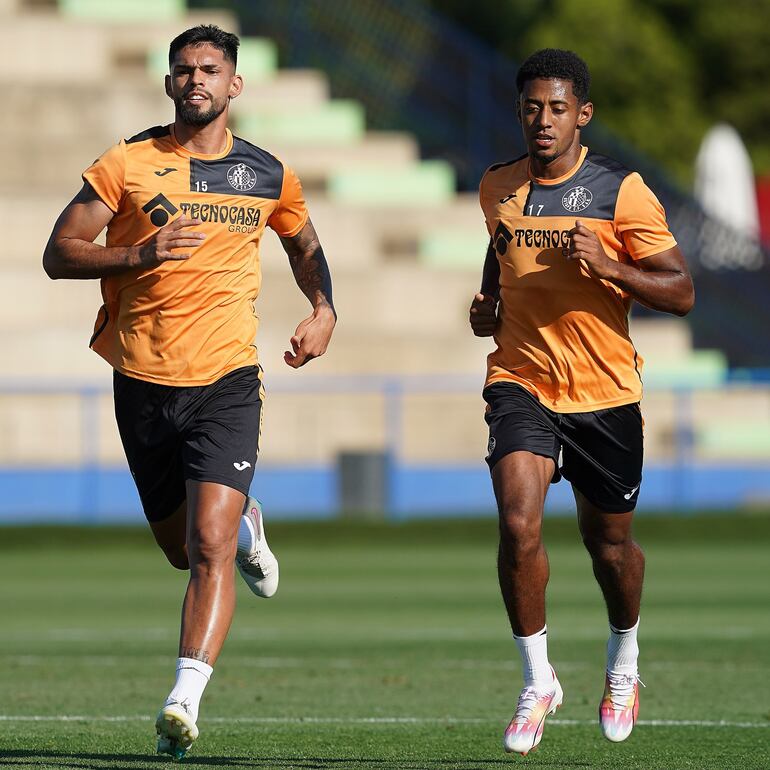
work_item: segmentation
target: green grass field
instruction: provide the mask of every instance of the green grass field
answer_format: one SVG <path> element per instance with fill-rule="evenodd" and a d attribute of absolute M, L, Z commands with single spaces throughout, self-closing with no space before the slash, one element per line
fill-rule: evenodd
<path fill-rule="evenodd" d="M 521 674 L 496 587 L 494 520 L 420 522 L 396 526 L 339 523 L 277 524 L 270 528 L 271 543 L 282 561 L 282 586 L 275 600 L 258 600 L 241 588 L 232 631 L 203 702 L 200 738 L 183 764 L 197 767 L 401 770 L 444 768 L 489 769 L 515 765 L 542 768 L 770 768 L 770 651 L 770 582 L 768 578 L 770 517 L 640 518 L 636 533 L 647 554 L 648 572 L 641 627 L 642 721 L 626 744 L 612 745 L 601 738 L 595 715 L 602 688 L 607 618 L 572 520 L 547 520 L 546 531 L 552 570 L 549 598 L 550 652 L 566 693 L 563 708 L 547 727 L 539 751 L 525 758 L 503 754 L 500 735 L 514 708 Z M 180 601 L 187 578 L 167 565 L 143 529 L 7 529 L 0 529 L 0 766 L 22 768 L 157 768 L 167 760 L 154 756 L 153 717 L 172 684 Z"/>

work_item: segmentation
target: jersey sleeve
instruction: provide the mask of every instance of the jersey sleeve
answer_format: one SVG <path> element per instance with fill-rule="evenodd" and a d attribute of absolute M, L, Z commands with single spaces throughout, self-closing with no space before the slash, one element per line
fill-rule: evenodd
<path fill-rule="evenodd" d="M 644 182 L 638 173 L 631 173 L 623 182 L 620 188 L 616 206 L 615 225 L 629 255 L 635 260 L 642 259 L 660 253 L 676 246 L 676 241 L 669 229 L 663 207 L 655 195 Z"/>
<path fill-rule="evenodd" d="M 490 225 L 488 210 L 488 195 L 487 191 L 488 183 L 488 171 L 483 175 L 479 185 L 479 201 L 484 217 L 485 223 L 489 236 L 492 237 L 494 228 Z"/>
<path fill-rule="evenodd" d="M 110 148 L 87 169 L 82 175 L 83 181 L 88 182 L 102 200 L 113 212 L 117 212 L 125 188 L 125 145 L 122 140 L 120 143 Z"/>
<path fill-rule="evenodd" d="M 299 179 L 293 170 L 285 165 L 281 194 L 276 208 L 268 219 L 267 223 L 280 237 L 291 237 L 299 233 L 308 220 L 308 213 Z"/>

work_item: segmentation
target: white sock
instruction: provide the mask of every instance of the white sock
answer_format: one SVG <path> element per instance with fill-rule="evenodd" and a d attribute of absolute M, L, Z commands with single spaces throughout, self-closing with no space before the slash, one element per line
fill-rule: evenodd
<path fill-rule="evenodd" d="M 194 721 L 197 721 L 201 698 L 213 671 L 212 667 L 204 662 L 189 658 L 180 657 L 177 661 L 176 674 L 176 680 L 174 686 L 166 700 L 166 705 L 172 702 L 184 703 L 192 715 Z"/>
<path fill-rule="evenodd" d="M 242 556 L 250 554 L 254 548 L 255 542 L 255 534 L 250 520 L 245 516 L 241 516 L 239 525 L 237 549 L 237 555 Z"/>
<path fill-rule="evenodd" d="M 624 630 L 616 628 L 610 624 L 610 634 L 607 646 L 607 670 L 615 673 L 632 675 L 637 673 L 637 660 L 639 652 L 637 640 L 637 633 L 639 625 L 639 619 L 631 629 Z"/>
<path fill-rule="evenodd" d="M 524 681 L 525 686 L 531 686 L 539 688 L 550 687 L 553 682 L 553 673 L 548 660 L 547 647 L 547 625 L 542 630 L 532 635 L 523 637 L 513 635 L 522 658 Z"/>

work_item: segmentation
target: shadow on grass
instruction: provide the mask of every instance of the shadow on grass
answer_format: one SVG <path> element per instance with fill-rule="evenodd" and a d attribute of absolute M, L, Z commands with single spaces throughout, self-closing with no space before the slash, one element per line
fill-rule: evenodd
<path fill-rule="evenodd" d="M 192 768 L 197 766 L 211 767 L 250 768 L 261 770 L 272 768 L 294 768 L 298 770 L 343 770 L 347 768 L 374 768 L 378 770 L 424 770 L 444 768 L 455 770 L 473 770 L 479 768 L 504 768 L 510 766 L 510 761 L 484 758 L 475 759 L 435 760 L 426 759 L 398 760 L 366 758 L 276 757 L 218 757 L 192 756 L 182 761 L 181 766 Z M 0 751 L 0 765 L 7 767 L 30 765 L 58 768 L 85 768 L 89 770 L 101 770 L 137 768 L 143 765 L 172 765 L 171 758 L 157 755 L 23 750 Z M 538 761 L 533 756 L 528 763 L 543 768 L 565 768 L 590 767 L 592 763 L 568 761 Z"/>

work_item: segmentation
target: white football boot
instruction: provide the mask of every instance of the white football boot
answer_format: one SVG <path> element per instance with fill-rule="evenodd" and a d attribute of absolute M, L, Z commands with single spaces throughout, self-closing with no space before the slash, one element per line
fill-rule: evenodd
<path fill-rule="evenodd" d="M 248 497 L 239 526 L 246 526 L 251 531 L 253 548 L 247 553 L 238 553 L 236 557 L 236 564 L 241 575 L 250 590 L 259 597 L 270 598 L 276 593 L 279 581 L 279 567 L 277 559 L 268 546 L 264 530 L 262 509 L 259 501 L 252 497 Z"/>
<path fill-rule="evenodd" d="M 174 701 L 163 706 L 156 719 L 156 731 L 158 735 L 157 754 L 169 754 L 175 761 L 181 760 L 185 755 L 192 744 L 198 737 L 199 731 L 185 701 L 181 703 Z"/>
<path fill-rule="evenodd" d="M 639 678 L 638 673 L 628 675 L 606 671 L 604 692 L 599 709 L 599 719 L 602 733 L 610 742 L 620 742 L 626 740 L 632 731 L 637 720 L 639 708 L 639 684 L 645 685 Z"/>
<path fill-rule="evenodd" d="M 541 740 L 545 722 L 547 716 L 554 713 L 561 706 L 563 698 L 563 690 L 552 668 L 553 682 L 543 690 L 528 686 L 521 691 L 514 716 L 505 731 L 503 739 L 503 744 L 506 752 L 513 753 L 518 753 L 524 756 L 536 749 Z"/>

